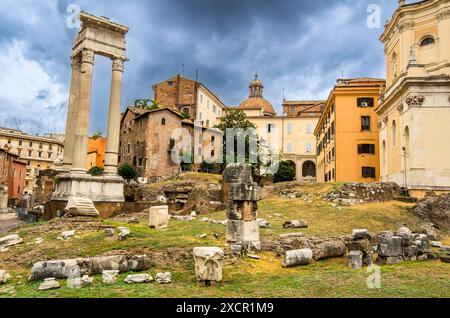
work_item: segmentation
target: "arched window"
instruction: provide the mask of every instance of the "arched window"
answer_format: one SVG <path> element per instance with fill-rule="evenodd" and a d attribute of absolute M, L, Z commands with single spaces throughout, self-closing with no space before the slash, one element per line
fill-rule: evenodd
<path fill-rule="evenodd" d="M 161 125 L 166 125 L 166 120 L 167 119 L 163 118 L 161 120 Z"/>
<path fill-rule="evenodd" d="M 420 42 L 420 46 L 424 46 L 429 45 L 435 43 L 435 42 L 434 38 L 430 36 L 431 37 L 427 37 Z"/>
<path fill-rule="evenodd" d="M 395 119 L 392 123 L 392 145 L 395 146 L 396 146 L 397 142 L 397 130 L 396 123 Z"/>
<path fill-rule="evenodd" d="M 409 157 L 410 151 L 410 133 L 409 128 L 410 127 L 406 126 L 404 132 L 404 141 L 405 153 L 406 157 Z"/>

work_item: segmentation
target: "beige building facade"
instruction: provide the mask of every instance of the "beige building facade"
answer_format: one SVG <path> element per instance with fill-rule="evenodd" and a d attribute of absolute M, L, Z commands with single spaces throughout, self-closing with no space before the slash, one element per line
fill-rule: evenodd
<path fill-rule="evenodd" d="M 283 107 L 286 115 L 278 117 L 271 103 L 263 98 L 263 82 L 256 76 L 249 86 L 250 90 L 249 98 L 243 101 L 238 108 L 244 111 L 248 120 L 255 125 L 260 136 L 274 153 L 280 155 L 280 160 L 285 161 L 289 161 L 295 165 L 296 171 L 296 179 L 299 181 L 316 181 L 317 175 L 316 162 L 316 144 L 314 134 L 314 130 L 323 109 L 325 101 L 284 101 Z"/>
<path fill-rule="evenodd" d="M 387 75 L 386 87 L 380 105 L 377 110 L 379 116 L 381 177 L 382 181 L 393 181 L 406 188 L 412 197 L 423 197 L 426 191 L 445 192 L 450 191 L 450 131 L 449 127 L 450 119 L 450 0 L 428 0 L 410 4 L 401 1 L 391 20 L 387 23 L 380 39 L 385 48 Z"/>
<path fill-rule="evenodd" d="M 27 163 L 25 181 L 25 191 L 29 193 L 33 193 L 35 188 L 36 180 L 40 170 L 55 169 L 58 167 L 62 159 L 64 151 L 64 146 L 63 141 L 51 138 L 27 134 L 15 129 L 0 128 L 0 147 L 8 147 L 10 153 L 19 156 L 20 160 Z"/>

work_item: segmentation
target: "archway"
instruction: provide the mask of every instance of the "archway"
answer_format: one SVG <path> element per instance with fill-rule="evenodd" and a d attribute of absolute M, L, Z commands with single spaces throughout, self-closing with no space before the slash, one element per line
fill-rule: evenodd
<path fill-rule="evenodd" d="M 312 161 L 305 161 L 302 166 L 302 177 L 305 178 L 311 177 L 314 178 L 316 177 L 316 164 Z"/>

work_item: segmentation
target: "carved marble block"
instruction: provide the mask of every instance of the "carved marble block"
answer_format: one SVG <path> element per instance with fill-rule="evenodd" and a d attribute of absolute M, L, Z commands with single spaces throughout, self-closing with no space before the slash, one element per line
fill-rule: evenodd
<path fill-rule="evenodd" d="M 195 266 L 196 277 L 198 282 L 206 282 L 204 283 L 218 282 L 222 280 L 222 276 L 224 263 L 224 254 L 223 250 L 217 247 L 196 247 L 193 251 Z"/>
<path fill-rule="evenodd" d="M 169 213 L 167 204 L 163 206 L 155 206 L 150 208 L 149 211 L 149 226 L 150 228 L 159 229 L 164 229 L 168 227 L 169 217 Z"/>

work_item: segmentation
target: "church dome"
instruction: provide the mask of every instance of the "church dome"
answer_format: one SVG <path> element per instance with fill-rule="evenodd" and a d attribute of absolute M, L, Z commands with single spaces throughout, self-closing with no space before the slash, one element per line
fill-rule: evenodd
<path fill-rule="evenodd" d="M 275 110 L 270 102 L 263 98 L 262 92 L 264 87 L 262 81 L 258 79 L 258 75 L 255 75 L 255 79 L 251 82 L 249 87 L 250 89 L 250 93 L 249 98 L 245 100 L 240 104 L 239 109 L 249 109 L 262 108 L 265 116 L 275 116 Z"/>

